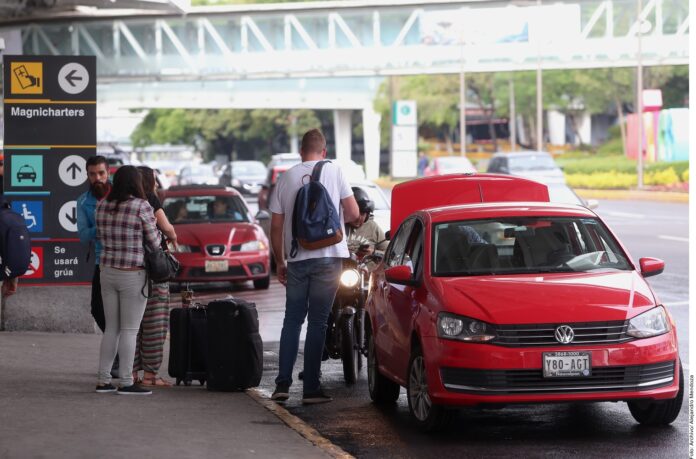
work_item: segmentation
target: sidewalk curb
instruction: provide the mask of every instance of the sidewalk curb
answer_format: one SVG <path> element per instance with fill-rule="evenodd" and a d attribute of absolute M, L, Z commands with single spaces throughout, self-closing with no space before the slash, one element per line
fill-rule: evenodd
<path fill-rule="evenodd" d="M 330 456 L 337 459 L 355 459 L 353 456 L 321 435 L 319 432 L 278 404 L 269 399 L 258 389 L 249 389 L 246 392 L 252 399 L 274 414 L 287 425 Z"/>
<path fill-rule="evenodd" d="M 652 201 L 664 202 L 685 203 L 689 203 L 689 193 L 683 193 L 656 191 L 630 190 L 610 190 L 582 189 L 576 188 L 575 190 L 578 195 L 586 199 L 621 200 L 629 200 Z"/>

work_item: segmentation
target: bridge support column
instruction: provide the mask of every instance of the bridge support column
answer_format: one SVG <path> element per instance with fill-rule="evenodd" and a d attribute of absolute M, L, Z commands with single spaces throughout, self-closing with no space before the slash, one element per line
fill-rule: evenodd
<path fill-rule="evenodd" d="M 334 110 L 334 126 L 335 148 L 336 159 L 344 161 L 351 159 L 352 126 L 351 124 L 352 112 L 351 110 Z"/>
<path fill-rule="evenodd" d="M 375 112 L 373 108 L 369 107 L 362 110 L 363 131 L 364 145 L 365 170 L 367 179 L 372 180 L 379 178 L 380 162 L 380 127 L 381 115 Z"/>

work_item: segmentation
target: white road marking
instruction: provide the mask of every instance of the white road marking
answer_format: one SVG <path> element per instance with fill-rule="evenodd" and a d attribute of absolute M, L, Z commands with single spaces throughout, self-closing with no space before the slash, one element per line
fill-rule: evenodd
<path fill-rule="evenodd" d="M 659 239 L 675 241 L 682 242 L 689 242 L 689 239 L 684 237 L 673 236 L 663 235 L 658 235 Z"/>
<path fill-rule="evenodd" d="M 688 301 L 680 301 L 678 302 L 666 302 L 664 303 L 665 305 L 670 307 L 679 306 L 687 306 L 691 303 Z"/>
<path fill-rule="evenodd" d="M 624 212 L 609 211 L 604 213 L 607 215 L 611 215 L 612 216 L 619 217 L 634 218 L 641 219 L 645 218 L 645 215 L 643 214 L 630 213 Z"/>

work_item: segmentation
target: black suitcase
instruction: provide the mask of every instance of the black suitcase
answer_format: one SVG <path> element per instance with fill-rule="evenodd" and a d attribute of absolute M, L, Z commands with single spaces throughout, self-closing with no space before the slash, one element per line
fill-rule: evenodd
<path fill-rule="evenodd" d="M 258 386 L 261 380 L 263 368 L 263 345 L 259 330 L 258 315 L 255 304 L 240 299 L 229 298 L 210 302 L 207 307 L 208 313 L 208 366 L 207 385 L 208 389 L 216 391 L 236 391 Z"/>
<path fill-rule="evenodd" d="M 206 382 L 207 372 L 207 312 L 204 307 L 194 306 L 186 308 L 173 308 L 170 313 L 170 349 L 168 370 L 170 377 L 175 378 L 177 386 L 182 382 L 188 386 L 194 380 L 198 380 L 202 386 Z"/>

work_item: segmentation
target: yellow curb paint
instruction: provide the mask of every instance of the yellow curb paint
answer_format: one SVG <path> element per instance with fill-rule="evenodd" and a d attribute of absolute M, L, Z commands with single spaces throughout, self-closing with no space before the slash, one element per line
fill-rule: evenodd
<path fill-rule="evenodd" d="M 575 189 L 577 194 L 586 199 L 599 199 L 622 200 L 641 200 L 666 202 L 685 203 L 689 203 L 689 193 L 666 192 L 654 191 L 630 190 L 605 190 L 583 189 Z"/>
<path fill-rule="evenodd" d="M 245 393 L 258 403 L 274 414 L 287 425 L 303 437 L 332 457 L 338 459 L 355 459 L 354 457 L 321 435 L 319 432 L 275 402 L 267 398 L 262 392 L 257 389 L 248 389 Z"/>

